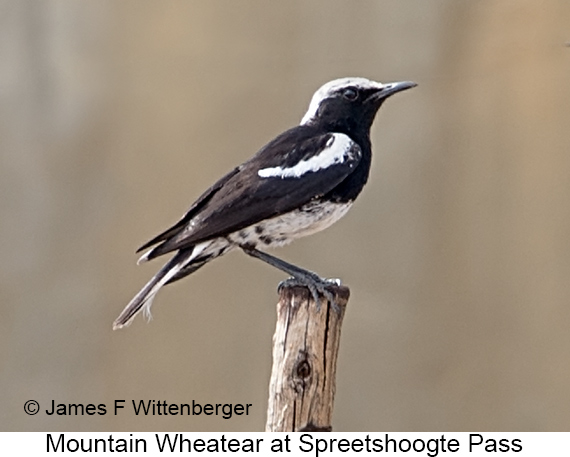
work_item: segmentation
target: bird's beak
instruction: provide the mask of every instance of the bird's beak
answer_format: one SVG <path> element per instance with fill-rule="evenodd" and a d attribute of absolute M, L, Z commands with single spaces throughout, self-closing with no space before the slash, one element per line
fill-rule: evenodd
<path fill-rule="evenodd" d="M 409 81 L 404 81 L 402 82 L 398 82 L 383 84 L 381 88 L 370 97 L 372 99 L 378 101 L 383 100 L 390 96 L 394 94 L 417 86 L 417 83 Z"/>

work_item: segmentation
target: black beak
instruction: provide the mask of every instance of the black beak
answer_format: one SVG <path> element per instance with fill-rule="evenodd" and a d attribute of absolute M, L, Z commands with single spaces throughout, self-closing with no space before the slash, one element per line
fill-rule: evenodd
<path fill-rule="evenodd" d="M 383 85 L 382 89 L 379 90 L 370 97 L 372 99 L 378 101 L 383 100 L 394 94 L 417 86 L 417 83 L 409 81 L 404 81 L 402 82 L 388 83 Z"/>

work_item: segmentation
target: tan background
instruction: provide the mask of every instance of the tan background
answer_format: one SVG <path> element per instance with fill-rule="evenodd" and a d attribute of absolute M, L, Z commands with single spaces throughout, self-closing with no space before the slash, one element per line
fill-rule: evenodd
<path fill-rule="evenodd" d="M 414 79 L 420 86 L 387 102 L 373 127 L 374 162 L 369 185 L 347 217 L 331 229 L 278 251 L 283 258 L 328 276 L 340 276 L 352 289 L 340 354 L 334 428 L 340 431 L 570 430 L 570 60 L 570 2 L 521 0 L 459 2 L 452 0 L 331 1 L 0 1 L 0 429 L 7 431 L 165 431 L 263 430 L 277 285 L 284 275 L 236 251 L 158 295 L 151 325 L 140 318 L 129 329 L 112 333 L 111 323 L 131 297 L 160 266 L 160 261 L 137 267 L 133 249 L 175 221 L 207 186 L 302 116 L 314 90 L 328 79 L 356 75 L 387 81 Z M 111 414 L 114 399 L 253 403 L 253 414 L 228 420 L 212 417 L 137 417 L 128 411 L 116 417 Z M 107 403 L 107 416 L 49 417 L 43 412 L 53 398 L 57 403 Z M 22 408 L 28 398 L 41 402 L 41 414 L 27 417 Z"/>

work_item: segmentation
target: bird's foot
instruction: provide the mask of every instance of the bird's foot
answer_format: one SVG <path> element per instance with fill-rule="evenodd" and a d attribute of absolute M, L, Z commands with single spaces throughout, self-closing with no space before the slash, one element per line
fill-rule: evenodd
<path fill-rule="evenodd" d="M 330 303 L 332 307 L 337 313 L 342 312 L 335 299 L 335 294 L 330 291 L 330 286 L 340 286 L 341 282 L 340 279 L 334 278 L 320 278 L 317 274 L 310 272 L 307 274 L 291 277 L 279 283 L 278 290 L 279 292 L 284 287 L 292 287 L 299 286 L 308 288 L 314 300 L 317 307 L 317 311 L 320 311 L 321 307 L 321 295 Z"/>

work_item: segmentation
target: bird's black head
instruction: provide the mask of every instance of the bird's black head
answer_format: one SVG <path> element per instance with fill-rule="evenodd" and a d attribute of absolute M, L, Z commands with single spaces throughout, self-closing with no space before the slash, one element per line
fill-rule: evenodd
<path fill-rule="evenodd" d="M 371 125 L 378 110 L 386 98 L 396 93 L 417 86 L 412 82 L 400 82 L 384 84 L 363 78 L 343 78 L 327 82 L 314 94 L 307 112 L 301 121 L 301 125 L 315 125 L 330 131 L 346 133 L 355 137 L 368 136 Z"/>

